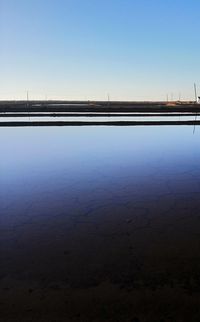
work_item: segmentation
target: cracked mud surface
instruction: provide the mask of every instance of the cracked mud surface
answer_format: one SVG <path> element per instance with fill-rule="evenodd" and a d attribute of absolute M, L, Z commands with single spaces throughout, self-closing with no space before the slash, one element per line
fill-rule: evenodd
<path fill-rule="evenodd" d="M 199 143 L 200 133 L 198 128 L 194 136 L 188 128 L 168 128 L 154 128 L 104 129 L 80 129 L 77 134 L 75 129 L 42 129 L 36 134 L 34 129 L 13 129 L 2 148 L 0 194 L 0 309 L 2 321 L 132 321 L 137 322 L 160 321 L 200 321 L 200 156 Z M 4 129 L 1 134 L 6 136 L 9 131 Z"/>

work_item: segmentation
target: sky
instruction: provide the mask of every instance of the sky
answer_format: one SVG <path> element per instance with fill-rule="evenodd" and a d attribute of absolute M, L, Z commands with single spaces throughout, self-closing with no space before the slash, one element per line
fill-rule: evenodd
<path fill-rule="evenodd" d="M 0 99 L 25 99 L 28 93 L 30 99 L 67 99 L 106 100 L 109 94 L 110 100 L 166 100 L 167 96 L 171 99 L 194 99 L 194 81 L 200 94 L 200 44 L 199 40 L 200 20 L 200 0 L 194 0 L 0 0 Z"/>

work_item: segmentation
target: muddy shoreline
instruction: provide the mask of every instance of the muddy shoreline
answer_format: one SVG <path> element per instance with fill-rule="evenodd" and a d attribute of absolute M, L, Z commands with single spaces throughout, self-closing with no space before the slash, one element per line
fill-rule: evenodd
<path fill-rule="evenodd" d="M 83 101 L 0 101 L 0 113 L 11 112 L 98 112 L 106 112 L 112 113 L 119 112 L 126 113 L 130 112 L 147 113 L 154 113 L 175 112 L 179 113 L 184 112 L 200 112 L 200 105 L 193 102 L 129 102 L 97 101 L 93 102 Z"/>
<path fill-rule="evenodd" d="M 0 127 L 38 127 L 45 126 L 49 127 L 68 126 L 75 126 L 73 127 L 82 126 L 119 126 L 117 127 L 124 126 L 178 126 L 191 126 L 200 125 L 200 121 L 195 119 L 192 121 L 187 120 L 185 121 L 132 121 L 80 121 L 46 121 L 40 120 L 42 121 L 32 121 L 34 120 L 26 121 L 8 121 L 6 122 L 0 121 Z"/>

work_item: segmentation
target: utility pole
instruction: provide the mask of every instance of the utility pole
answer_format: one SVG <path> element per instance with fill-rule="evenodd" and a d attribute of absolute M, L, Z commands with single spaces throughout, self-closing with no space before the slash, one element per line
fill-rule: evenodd
<path fill-rule="evenodd" d="M 197 103 L 197 90 L 196 83 L 194 83 L 194 89 L 195 99 L 195 103 Z"/>
<path fill-rule="evenodd" d="M 27 109 L 29 105 L 29 93 L 28 90 L 26 94 L 27 102 Z"/>
<path fill-rule="evenodd" d="M 108 107 L 110 104 L 110 96 L 108 92 L 107 96 L 108 100 Z"/>

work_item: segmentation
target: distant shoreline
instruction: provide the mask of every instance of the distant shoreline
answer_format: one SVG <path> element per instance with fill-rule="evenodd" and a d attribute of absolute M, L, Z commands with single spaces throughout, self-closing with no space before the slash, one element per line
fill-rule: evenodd
<path fill-rule="evenodd" d="M 165 126 L 184 125 L 191 126 L 200 125 L 200 120 L 186 121 L 90 121 L 92 122 L 86 121 L 33 121 L 29 120 L 31 121 L 16 121 L 0 122 L 0 127 L 42 127 L 40 126 L 47 127 L 51 127 L 72 126 Z"/>
<path fill-rule="evenodd" d="M 195 102 L 190 101 L 164 102 L 154 102 L 148 101 L 144 102 L 128 101 L 55 101 L 51 101 L 0 101 L 0 113 L 7 113 L 26 112 L 24 113 L 36 112 L 40 113 L 45 112 L 45 113 L 50 112 L 50 113 L 57 112 L 74 112 L 76 113 L 81 112 L 102 113 L 100 112 L 109 113 L 126 113 L 130 112 L 143 113 L 168 113 L 175 112 L 179 113 L 188 112 L 200 112 L 200 105 Z"/>

